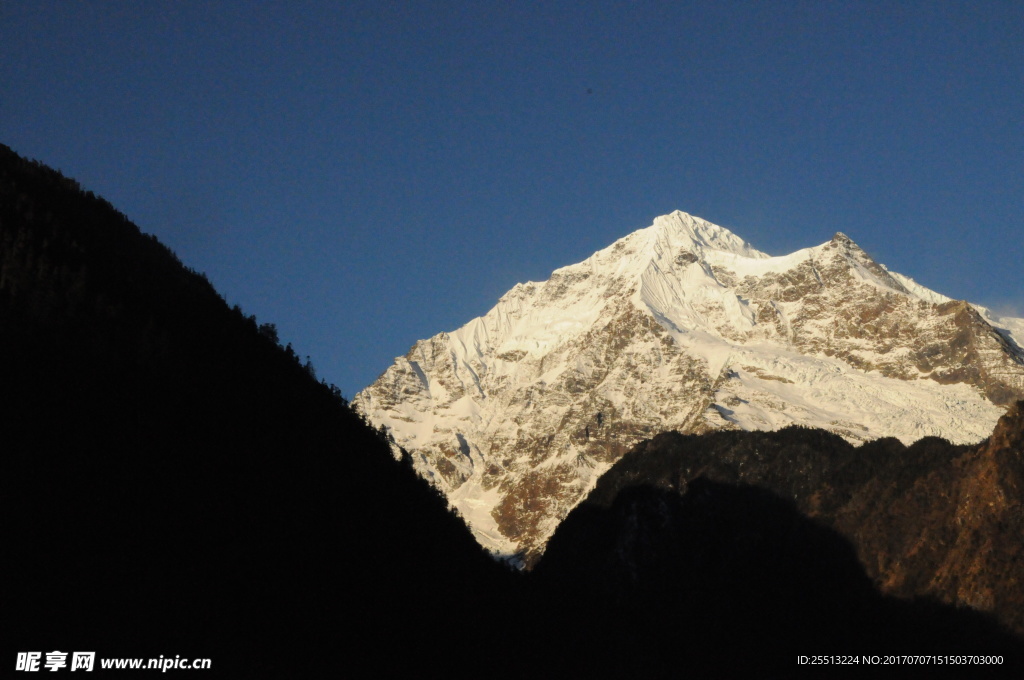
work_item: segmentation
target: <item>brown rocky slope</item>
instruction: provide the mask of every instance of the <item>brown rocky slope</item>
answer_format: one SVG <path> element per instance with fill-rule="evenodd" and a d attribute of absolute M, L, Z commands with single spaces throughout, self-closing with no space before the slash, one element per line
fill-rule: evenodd
<path fill-rule="evenodd" d="M 791 501 L 800 512 L 849 540 L 868 576 L 884 594 L 902 597 L 928 597 L 947 604 L 989 613 L 1018 634 L 1024 634 L 1024 401 L 1018 401 L 1000 419 L 991 437 L 976 446 L 955 446 L 939 438 L 926 438 L 908 447 L 893 439 L 876 440 L 856 448 L 837 436 L 818 430 L 794 427 L 771 433 L 727 431 L 697 436 L 665 433 L 639 444 L 603 476 L 580 510 L 607 508 L 626 490 L 642 486 L 685 494 L 694 484 L 719 483 L 758 487 Z M 636 569 L 634 554 L 620 546 L 616 550 L 626 572 Z M 562 527 L 551 542 L 557 545 Z"/>

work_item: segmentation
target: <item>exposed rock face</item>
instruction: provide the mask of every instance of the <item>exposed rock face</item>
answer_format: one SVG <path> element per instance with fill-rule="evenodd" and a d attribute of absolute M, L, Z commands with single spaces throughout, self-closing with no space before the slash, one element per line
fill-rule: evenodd
<path fill-rule="evenodd" d="M 496 552 L 537 556 L 561 519 L 629 447 L 656 432 L 671 430 L 693 433 L 719 429 L 771 430 L 791 424 L 822 427 L 855 442 L 891 435 L 907 442 L 932 434 L 966 444 L 986 437 L 1008 400 L 1024 396 L 1024 355 L 1019 346 L 1024 320 L 993 318 L 986 310 L 946 298 L 878 265 L 842 233 L 823 245 L 774 259 L 752 248 L 729 231 L 678 211 L 620 240 L 581 263 L 556 270 L 547 282 L 518 284 L 488 313 L 453 332 L 420 341 L 353 401 L 373 423 L 387 427 L 399 445 L 412 453 L 418 470 L 442 489 L 471 525 L 480 542 Z"/>
<path fill-rule="evenodd" d="M 681 492 L 644 485 L 622 489 L 606 506 L 583 502 L 560 525 L 531 576 L 545 602 L 559 603 L 543 623 L 546 635 L 562 648 L 563 631 L 584 627 L 588 660 L 598 676 L 676 677 L 685 665 L 685 674 L 697 677 L 794 677 L 793 660 L 806 645 L 824 649 L 913 650 L 915 654 L 947 654 L 949 650 L 974 650 L 971 654 L 1001 656 L 1000 665 L 973 666 L 966 676 L 1018 678 L 1024 670 L 1024 641 L 987 613 L 942 603 L 927 597 L 907 599 L 882 594 L 865 572 L 849 539 L 798 511 L 794 503 L 764 488 L 698 477 Z M 829 670 L 813 677 L 838 677 L 854 672 L 856 677 L 876 677 L 879 672 L 858 656 L 855 671 Z M 949 674 L 930 666 L 925 670 L 902 668 L 894 677 L 944 677 Z M 623 662 L 623 649 L 640 650 Z M 952 677 L 965 676 L 964 668 L 958 667 Z"/>
<path fill-rule="evenodd" d="M 1020 634 L 1024 634 L 1024 402 L 1017 402 L 1003 418 L 987 441 L 921 475 L 899 493 L 886 488 L 885 499 L 867 500 L 871 493 L 864 493 L 861 502 L 835 518 L 836 528 L 860 540 L 863 560 L 875 559 L 874 571 L 886 591 L 906 596 L 922 593 L 933 595 L 945 601 L 992 612 Z M 885 480 L 877 480 L 873 486 L 881 486 Z"/>
<path fill-rule="evenodd" d="M 628 489 L 640 486 L 686 494 L 695 484 L 714 483 L 752 485 L 791 500 L 800 511 L 845 536 L 854 545 L 858 558 L 883 593 L 904 597 L 931 596 L 948 604 L 969 607 L 992 614 L 1020 635 L 1024 632 L 1024 400 L 1011 407 L 988 440 L 970 448 L 930 437 L 907 447 L 893 439 L 875 441 L 856 448 L 840 438 L 818 430 L 792 428 L 770 433 L 721 432 L 697 436 L 666 433 L 639 444 L 606 473 L 581 507 L 608 508 Z M 625 563 L 615 568 L 629 573 L 632 550 L 611 550 Z M 636 540 L 627 533 L 615 539 L 624 545 Z"/>

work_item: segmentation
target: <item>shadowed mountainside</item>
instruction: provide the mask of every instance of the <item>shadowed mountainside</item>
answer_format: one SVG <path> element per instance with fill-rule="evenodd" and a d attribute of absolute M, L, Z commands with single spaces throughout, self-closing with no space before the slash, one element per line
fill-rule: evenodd
<path fill-rule="evenodd" d="M 619 495 L 640 484 L 682 495 L 697 481 L 755 485 L 792 501 L 800 512 L 849 539 L 868 576 L 887 594 L 909 597 L 926 595 L 946 603 L 990 612 L 1019 633 L 1024 633 L 1024 415 L 1024 402 L 1017 402 L 999 422 L 990 438 L 976 447 L 956 446 L 937 438 L 925 438 L 908 447 L 893 439 L 877 440 L 856 448 L 838 437 L 822 431 L 794 427 L 771 433 L 719 432 L 696 437 L 667 432 L 637 446 L 601 478 L 586 502 L 587 507 L 609 507 Z"/>
<path fill-rule="evenodd" d="M 587 627 L 599 666 L 623 674 L 636 672 L 661 677 L 686 669 L 700 677 L 733 673 L 762 677 L 910 676 L 938 677 L 1014 676 L 1022 671 L 1024 643 L 990 616 L 921 598 L 905 600 L 880 594 L 860 564 L 853 546 L 837 532 L 801 514 L 794 503 L 763 488 L 719 482 L 700 475 L 681 493 L 644 484 L 622 488 L 608 504 L 586 502 L 568 515 L 533 574 L 540 590 L 547 590 L 558 611 L 571 611 L 578 622 L 603 622 L 602 614 L 618 607 L 615 628 Z M 1003 654 L 1004 665 L 984 668 L 887 668 L 862 665 L 824 669 L 798 668 L 795 659 L 802 654 L 863 655 L 865 650 L 886 650 L 890 654 Z"/>

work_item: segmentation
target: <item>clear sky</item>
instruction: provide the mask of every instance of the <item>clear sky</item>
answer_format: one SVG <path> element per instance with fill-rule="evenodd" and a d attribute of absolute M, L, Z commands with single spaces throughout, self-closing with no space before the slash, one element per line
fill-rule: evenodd
<path fill-rule="evenodd" d="M 731 229 L 759 249 L 777 255 L 824 242 L 841 230 L 884 264 L 940 292 L 1024 316 L 1024 3 L 1018 2 L 470 2 L 73 2 L 0 0 L 0 142 L 57 168 L 107 199 L 212 281 L 229 302 L 279 327 L 280 336 L 350 398 L 420 338 L 456 328 L 487 311 L 515 282 L 546 279 L 554 268 L 576 262 L 672 209 L 681 209 Z"/>

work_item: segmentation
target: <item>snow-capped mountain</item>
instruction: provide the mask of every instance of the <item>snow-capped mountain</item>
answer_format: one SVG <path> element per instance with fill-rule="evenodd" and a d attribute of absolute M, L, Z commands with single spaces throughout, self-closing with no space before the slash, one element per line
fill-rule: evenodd
<path fill-rule="evenodd" d="M 484 545 L 497 553 L 537 556 L 561 519 L 582 499 L 603 472 L 634 444 L 663 430 L 697 432 L 720 428 L 775 429 L 792 424 L 825 428 L 853 441 L 890 436 L 909 442 L 931 434 L 965 444 L 985 439 L 1011 399 L 1024 398 L 1024 319 L 1000 319 L 985 309 L 941 295 L 879 265 L 843 233 L 824 244 L 776 258 L 756 250 L 729 230 L 677 211 L 621 239 L 581 263 L 555 270 L 548 281 L 517 284 L 486 314 L 453 331 L 420 341 L 353 401 L 373 424 L 386 426 L 400 446 L 411 452 L 417 469 L 446 493 Z"/>

